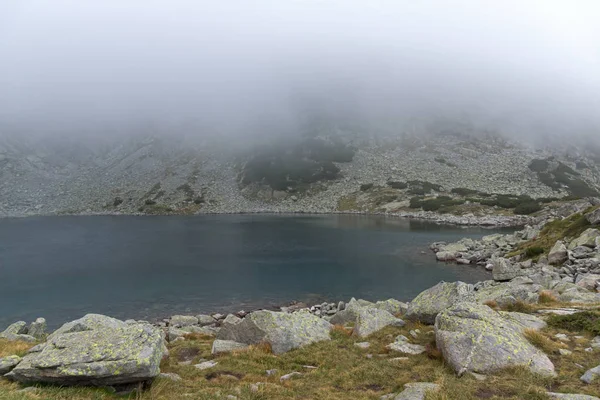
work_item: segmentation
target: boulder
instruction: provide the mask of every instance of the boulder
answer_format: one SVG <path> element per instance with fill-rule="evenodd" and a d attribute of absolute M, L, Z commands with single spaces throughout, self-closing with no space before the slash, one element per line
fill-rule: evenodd
<path fill-rule="evenodd" d="M 15 367 L 16 367 L 21 360 L 21 357 L 14 355 L 6 357 L 0 358 L 0 376 L 5 374 L 9 372 Z"/>
<path fill-rule="evenodd" d="M 596 381 L 600 378 L 600 365 L 597 366 L 586 371 L 584 375 L 580 378 L 584 383 L 589 384 Z"/>
<path fill-rule="evenodd" d="M 407 304 L 394 299 L 389 299 L 384 301 L 378 301 L 375 303 L 375 307 L 381 310 L 384 310 L 394 315 L 398 314 L 402 314 L 406 312 L 408 306 Z"/>
<path fill-rule="evenodd" d="M 25 383 L 52 383 L 62 385 L 90 385 L 105 386 L 134 383 L 154 378 L 160 373 L 159 365 L 165 350 L 162 333 L 152 326 L 142 324 L 130 325 L 112 318 L 89 313 L 81 319 L 64 325 L 48 337 L 48 341 L 25 356 L 21 362 L 6 376 L 14 380 Z"/>
<path fill-rule="evenodd" d="M 197 317 L 193 316 L 176 315 L 171 317 L 169 324 L 174 327 L 179 328 L 193 325 L 197 325 L 199 321 Z"/>
<path fill-rule="evenodd" d="M 262 310 L 251 313 L 242 320 L 229 322 L 225 320 L 217 336 L 221 340 L 230 340 L 240 343 L 249 344 L 270 343 L 273 353 L 278 354 L 318 341 L 331 340 L 329 335 L 332 324 L 306 311 L 300 311 L 292 314 Z"/>
<path fill-rule="evenodd" d="M 516 263 L 514 264 L 505 258 L 496 258 L 491 261 L 494 266 L 492 272 L 494 281 L 508 281 L 514 278 L 519 274 L 520 270 L 520 266 Z"/>
<path fill-rule="evenodd" d="M 201 326 L 206 326 L 211 325 L 217 322 L 217 320 L 211 316 L 210 315 L 206 315 L 201 314 L 196 316 L 197 320 L 198 318 L 198 324 Z"/>
<path fill-rule="evenodd" d="M 400 327 L 404 325 L 404 321 L 395 317 L 387 311 L 369 307 L 364 307 L 358 311 L 354 330 L 354 334 L 360 337 L 365 337 L 386 327 L 391 325 Z"/>
<path fill-rule="evenodd" d="M 445 251 L 440 251 L 436 253 L 436 259 L 439 261 L 455 261 L 458 257 L 457 253 L 453 252 Z"/>
<path fill-rule="evenodd" d="M 413 300 L 409 304 L 408 309 L 405 315 L 406 319 L 416 320 L 426 324 L 433 324 L 438 313 L 455 304 L 462 301 L 473 299 L 473 286 L 459 281 L 450 283 L 442 282 L 422 292 Z"/>
<path fill-rule="evenodd" d="M 585 217 L 590 224 L 595 225 L 600 225 L 600 208 L 598 208 L 592 212 L 585 215 Z"/>
<path fill-rule="evenodd" d="M 507 367 L 520 365 L 528 367 L 532 372 L 547 376 L 555 376 L 554 366 L 545 354 L 528 342 L 522 333 L 523 326 L 484 305 L 468 302 L 462 302 L 439 313 L 435 322 L 435 328 L 436 342 L 446 361 L 460 375 L 469 372 L 481 373 L 485 374 L 494 372 Z"/>
<path fill-rule="evenodd" d="M 45 336 L 47 327 L 46 320 L 43 318 L 37 318 L 36 321 L 31 323 L 28 329 L 28 335 L 32 336 L 37 339 L 41 339 Z"/>
<path fill-rule="evenodd" d="M 539 330 L 545 328 L 548 324 L 542 319 L 529 314 L 514 312 L 508 312 L 500 311 L 499 314 L 505 319 L 516 324 L 521 330 L 530 329 Z"/>
<path fill-rule="evenodd" d="M 17 340 L 29 342 L 35 342 L 36 338 L 27 334 L 28 331 L 26 322 L 22 321 L 19 321 L 12 324 L 8 327 L 0 334 L 0 338 L 3 338 L 12 341 L 17 341 Z"/>
<path fill-rule="evenodd" d="M 590 291 L 595 292 L 598 284 L 600 281 L 600 274 L 582 274 L 577 276 L 575 281 L 576 285 Z"/>
<path fill-rule="evenodd" d="M 475 301 L 483 303 L 490 301 L 495 301 L 498 305 L 503 306 L 514 303 L 518 301 L 522 301 L 528 303 L 537 303 L 539 297 L 538 292 L 542 289 L 541 285 L 530 283 L 526 283 L 523 279 L 519 278 L 512 281 L 506 282 L 498 282 L 486 281 L 479 285 L 474 293 Z"/>
<path fill-rule="evenodd" d="M 573 249 L 579 246 L 584 246 L 592 248 L 596 246 L 596 238 L 600 237 L 600 230 L 593 228 L 589 228 L 582 233 L 579 237 L 572 241 L 569 245 L 569 249 Z"/>
<path fill-rule="evenodd" d="M 568 253 L 567 249 L 565 245 L 562 241 L 557 241 L 550 251 L 548 255 L 548 263 L 552 265 L 559 265 L 565 262 L 568 258 Z"/>
<path fill-rule="evenodd" d="M 394 400 L 425 400 L 427 392 L 434 392 L 439 390 L 439 385 L 432 383 L 418 382 L 413 383 L 408 383 L 404 385 L 405 388 L 403 392 L 394 397 Z"/>
<path fill-rule="evenodd" d="M 363 307 L 356 299 L 352 298 L 347 304 L 345 309 L 337 312 L 331 319 L 329 322 L 335 325 L 343 325 L 350 322 L 355 323 L 358 315 L 358 311 L 362 309 Z"/>
<path fill-rule="evenodd" d="M 571 394 L 559 393 L 547 392 L 547 394 L 551 399 L 568 400 L 600 400 L 600 398 L 594 396 L 579 394 Z"/>
<path fill-rule="evenodd" d="M 214 354 L 225 353 L 237 350 L 247 349 L 249 346 L 248 344 L 240 343 L 234 341 L 226 340 L 222 340 L 216 339 L 213 343 L 211 353 Z"/>

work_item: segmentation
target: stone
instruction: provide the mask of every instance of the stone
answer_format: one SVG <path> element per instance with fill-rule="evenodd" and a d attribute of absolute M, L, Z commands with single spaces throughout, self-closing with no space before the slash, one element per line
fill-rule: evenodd
<path fill-rule="evenodd" d="M 36 321 L 31 323 L 28 329 L 27 334 L 37 339 L 41 339 L 45 336 L 47 327 L 46 320 L 43 318 L 37 318 Z"/>
<path fill-rule="evenodd" d="M 590 384 L 595 381 L 600 377 L 600 365 L 590 369 L 584 373 L 584 375 L 579 379 L 582 381 L 587 384 Z"/>
<path fill-rule="evenodd" d="M 161 331 L 149 325 L 129 325 L 115 319 L 95 314 L 89 314 L 82 318 L 64 325 L 47 338 L 47 342 L 35 352 L 30 352 L 7 376 L 14 380 L 24 383 L 51 383 L 63 385 L 90 385 L 105 386 L 135 383 L 155 378 L 160 372 L 159 365 L 163 357 L 165 348 Z"/>
<path fill-rule="evenodd" d="M 593 256 L 593 252 L 592 248 L 584 246 L 578 246 L 571 250 L 570 254 L 573 258 L 578 259 L 591 258 L 589 257 Z"/>
<path fill-rule="evenodd" d="M 280 354 L 305 345 L 319 341 L 330 340 L 329 334 L 332 327 L 330 323 L 306 311 L 299 311 L 291 314 L 280 312 L 261 310 L 250 314 L 240 321 L 223 322 L 221 329 L 217 335 L 217 339 L 234 341 L 240 343 L 248 344 L 269 343 L 274 354 Z"/>
<path fill-rule="evenodd" d="M 216 339 L 213 343 L 211 353 L 216 354 L 229 352 L 237 350 L 243 350 L 248 348 L 249 346 L 248 344 L 240 343 L 234 341 L 228 340 L 222 340 Z"/>
<path fill-rule="evenodd" d="M 445 251 L 440 251 L 436 253 L 436 259 L 439 261 L 447 261 L 445 262 L 451 261 L 455 261 L 457 258 L 457 254 L 453 252 Z"/>
<path fill-rule="evenodd" d="M 462 302 L 439 313 L 435 322 L 435 328 L 436 342 L 446 361 L 460 376 L 467 372 L 492 373 L 506 367 L 519 365 L 526 366 L 533 372 L 545 376 L 555 376 L 554 366 L 544 353 L 529 343 L 522 333 L 523 326 L 484 305 L 467 302 Z"/>
<path fill-rule="evenodd" d="M 36 340 L 34 337 L 27 334 L 28 331 L 26 322 L 22 321 L 19 321 L 12 324 L 8 327 L 0 334 L 0 338 L 3 338 L 12 341 L 18 341 L 35 342 Z"/>
<path fill-rule="evenodd" d="M 572 353 L 572 351 L 565 349 L 561 349 L 563 348 L 559 349 L 559 354 L 565 356 L 571 355 Z"/>
<path fill-rule="evenodd" d="M 413 383 L 408 383 L 404 385 L 405 388 L 403 392 L 402 392 L 393 399 L 395 400 L 424 400 L 428 392 L 434 392 L 439 390 L 439 385 L 432 383 L 418 382 Z"/>
<path fill-rule="evenodd" d="M 575 394 L 569 394 L 559 393 L 547 392 L 547 394 L 550 398 L 554 399 L 565 400 L 600 400 L 600 398 L 593 396 L 589 395 Z"/>
<path fill-rule="evenodd" d="M 412 355 L 416 355 L 424 353 L 427 349 L 425 347 L 420 345 L 403 342 L 395 342 L 386 346 L 388 349 L 399 352 Z"/>
<path fill-rule="evenodd" d="M 176 328 L 172 327 L 167 328 L 167 333 L 166 338 L 169 342 L 173 342 L 179 340 L 179 339 L 183 340 L 185 336 L 186 335 L 190 333 L 181 329 Z"/>
<path fill-rule="evenodd" d="M 214 367 L 219 363 L 215 361 L 206 361 L 198 364 L 194 365 L 194 367 L 200 370 L 204 370 L 209 369 Z"/>
<path fill-rule="evenodd" d="M 593 228 L 589 228 L 584 231 L 580 236 L 572 241 L 569 245 L 569 249 L 573 249 L 579 246 L 584 246 L 594 248 L 595 246 L 596 238 L 600 236 L 600 230 Z"/>
<path fill-rule="evenodd" d="M 198 325 L 202 326 L 206 326 L 211 325 L 216 323 L 217 321 L 216 319 L 209 315 L 205 315 L 201 314 L 199 315 L 196 316 L 196 317 L 198 321 Z"/>
<path fill-rule="evenodd" d="M 600 208 L 598 208 L 592 212 L 585 215 L 585 217 L 590 224 L 593 225 L 600 225 Z"/>
<path fill-rule="evenodd" d="M 364 307 L 358 311 L 354 330 L 354 334 L 360 337 L 366 337 L 390 325 L 400 327 L 404 325 L 404 321 L 393 316 L 393 315 L 386 311 L 374 308 L 370 308 Z"/>
<path fill-rule="evenodd" d="M 568 253 L 567 248 L 562 241 L 557 241 L 550 251 L 548 255 L 548 263 L 552 265 L 559 265 L 565 262 L 568 258 Z"/>
<path fill-rule="evenodd" d="M 182 380 L 181 376 L 175 373 L 161 373 L 160 372 L 159 377 L 164 379 L 168 379 L 172 381 L 180 381 Z"/>
<path fill-rule="evenodd" d="M 383 301 L 377 301 L 374 306 L 379 309 L 384 310 L 388 312 L 393 315 L 401 314 L 405 313 L 408 307 L 407 304 L 394 299 L 390 299 Z"/>
<path fill-rule="evenodd" d="M 455 304 L 461 301 L 468 300 L 473 297 L 473 286 L 459 281 L 450 283 L 442 282 L 422 292 L 413 300 L 409 304 L 405 317 L 411 320 L 416 320 L 426 324 L 433 324 L 438 313 Z"/>
<path fill-rule="evenodd" d="M 496 281 L 507 281 L 512 279 L 516 277 L 520 271 L 520 266 L 516 263 L 514 264 L 505 258 L 496 258 L 492 260 L 494 266 L 492 271 L 493 279 Z"/>
<path fill-rule="evenodd" d="M 529 329 L 538 330 L 544 329 L 548 324 L 542 319 L 529 314 L 514 312 L 508 312 L 500 311 L 499 314 L 505 319 L 510 321 L 514 323 L 521 328 L 521 330 Z"/>
<path fill-rule="evenodd" d="M 298 372 L 293 372 L 288 374 L 287 374 L 280 377 L 280 382 L 283 382 L 291 379 L 295 377 L 298 377 L 302 375 L 302 373 Z"/>
<path fill-rule="evenodd" d="M 358 311 L 362 309 L 363 307 L 356 299 L 352 298 L 345 307 L 345 309 L 338 312 L 333 316 L 329 322 L 336 325 L 343 325 L 350 322 L 355 323 L 358 316 Z"/>
<path fill-rule="evenodd" d="M 5 374 L 9 372 L 15 367 L 17 366 L 22 359 L 18 356 L 14 355 L 10 356 L 6 357 L 0 358 L 0 376 Z"/>
<path fill-rule="evenodd" d="M 197 325 L 199 321 L 197 317 L 193 316 L 176 315 L 171 317 L 170 322 L 170 326 L 172 326 L 178 328 L 194 325 Z"/>
<path fill-rule="evenodd" d="M 266 375 L 268 376 L 272 376 L 276 374 L 277 373 L 277 369 L 269 369 L 271 370 L 266 370 Z"/>
<path fill-rule="evenodd" d="M 368 342 L 357 342 L 359 343 L 354 343 L 355 346 L 360 348 L 362 349 L 366 349 L 370 347 L 370 343 Z"/>
<path fill-rule="evenodd" d="M 581 274 L 577 276 L 575 282 L 577 286 L 584 288 L 589 291 L 595 292 L 598 284 L 600 281 L 600 274 L 587 273 L 589 274 Z"/>
<path fill-rule="evenodd" d="M 206 326 L 200 327 L 202 326 L 191 325 L 193 326 L 187 326 L 180 328 L 182 329 L 172 328 L 169 329 L 177 329 L 178 331 L 182 331 L 186 333 L 197 333 L 209 336 L 215 336 L 221 328 L 210 326 Z"/>

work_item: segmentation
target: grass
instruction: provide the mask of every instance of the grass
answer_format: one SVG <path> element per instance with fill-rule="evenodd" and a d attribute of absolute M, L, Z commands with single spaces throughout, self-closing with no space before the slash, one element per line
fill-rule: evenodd
<path fill-rule="evenodd" d="M 569 315 L 554 315 L 548 318 L 548 324 L 553 327 L 570 331 L 579 332 L 583 331 L 595 335 L 600 335 L 600 312 L 596 311 L 584 311 Z"/>
<path fill-rule="evenodd" d="M 539 304 L 552 305 L 557 304 L 559 301 L 557 297 L 550 291 L 546 290 L 542 291 L 540 291 L 538 301 Z"/>
<path fill-rule="evenodd" d="M 445 364 L 435 343 L 432 327 L 409 322 L 404 328 L 388 327 L 365 339 L 353 336 L 351 329 L 336 325 L 331 334 L 332 341 L 318 343 L 277 356 L 272 354 L 268 346 L 261 345 L 253 346 L 248 350 L 213 357 L 210 353 L 212 338 L 198 334 L 188 335 L 186 339 L 169 345 L 170 357 L 161 364 L 161 371 L 178 373 L 183 381 L 176 382 L 160 378 L 156 379 L 148 389 L 138 394 L 120 397 L 100 388 L 42 386 L 36 392 L 20 393 L 21 385 L 0 379 L 0 400 L 42 399 L 47 400 L 90 400 L 128 399 L 135 400 L 223 399 L 232 394 L 241 400 L 294 399 L 339 400 L 352 398 L 357 400 L 378 399 L 384 394 L 401 392 L 404 384 L 411 382 L 434 382 L 441 386 L 442 390 L 426 395 L 428 400 L 528 399 L 546 399 L 545 392 L 549 390 L 570 393 L 600 395 L 600 387 L 582 384 L 579 378 L 585 370 L 596 366 L 600 352 L 588 353 L 583 350 L 589 341 L 588 337 L 563 344 L 552 339 L 554 334 L 563 331 L 552 327 L 540 332 L 527 332 L 527 337 L 532 343 L 548 353 L 557 370 L 558 378 L 542 378 L 534 375 L 524 368 L 512 368 L 488 375 L 486 381 L 479 381 L 468 374 L 460 378 Z M 411 342 L 426 346 L 427 352 L 398 362 L 391 359 L 405 355 L 391 351 L 385 347 L 400 333 L 410 338 L 409 330 L 419 329 L 421 334 Z M 32 344 L 27 343 L 0 341 L 0 357 L 15 353 L 24 354 Z M 219 364 L 211 370 L 200 371 L 192 366 L 202 358 L 215 360 Z M 301 376 L 280 383 L 280 376 L 295 371 L 302 372 Z M 570 348 L 573 354 L 565 356 L 556 355 L 557 348 Z M 368 341 L 372 344 L 367 350 L 353 345 L 360 341 Z M 268 369 L 278 370 L 272 377 L 265 374 Z M 190 360 L 192 365 L 181 365 L 182 360 Z M 310 370 L 304 366 L 318 367 Z"/>

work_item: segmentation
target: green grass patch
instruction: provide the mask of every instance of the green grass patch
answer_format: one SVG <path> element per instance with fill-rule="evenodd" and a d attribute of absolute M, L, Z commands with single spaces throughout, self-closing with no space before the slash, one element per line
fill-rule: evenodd
<path fill-rule="evenodd" d="M 549 326 L 560 329 L 564 329 L 569 331 L 578 332 L 584 331 L 594 335 L 600 335 L 600 312 L 596 311 L 585 311 L 567 315 L 553 315 L 549 317 L 547 321 Z"/>

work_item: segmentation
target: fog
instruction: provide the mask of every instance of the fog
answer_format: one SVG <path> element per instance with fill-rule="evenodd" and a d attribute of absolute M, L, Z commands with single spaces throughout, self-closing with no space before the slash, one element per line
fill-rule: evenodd
<path fill-rule="evenodd" d="M 447 1 L 267 0 L 182 1 L 120 0 L 87 1 L 73 0 L 7 0 L 0 5 L 0 134 L 39 135 L 71 135 L 81 137 L 106 137 L 143 131 L 158 134 L 182 133 L 208 137 L 231 137 L 242 139 L 271 135 L 297 134 L 306 119 L 320 117 L 337 124 L 357 124 L 365 129 L 401 133 L 410 122 L 454 117 L 510 135 L 533 138 L 549 136 L 600 135 L 600 4 L 596 1 Z"/>

